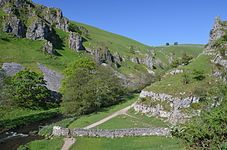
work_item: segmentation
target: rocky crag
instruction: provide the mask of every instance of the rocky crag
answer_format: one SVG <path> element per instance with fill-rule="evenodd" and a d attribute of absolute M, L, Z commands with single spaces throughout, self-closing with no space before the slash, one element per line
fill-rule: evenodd
<path fill-rule="evenodd" d="M 218 16 L 215 20 L 214 26 L 210 32 L 210 38 L 208 43 L 205 48 L 204 53 L 210 55 L 214 55 L 212 62 L 215 63 L 215 64 L 225 68 L 226 71 L 227 67 L 227 24 L 224 20 L 223 22 Z"/>
<path fill-rule="evenodd" d="M 156 93 L 149 91 L 150 92 L 146 91 L 143 90 L 140 94 L 140 101 L 135 104 L 134 106 L 134 110 L 138 112 L 144 113 L 149 116 L 153 116 L 160 117 L 165 119 L 172 124 L 183 123 L 194 115 L 195 115 L 199 112 L 194 112 L 190 114 L 184 113 L 183 109 L 186 108 L 190 107 L 193 103 L 197 103 L 199 102 L 199 98 L 193 96 L 189 97 L 181 98 L 166 94 L 162 93 Z M 143 102 L 146 101 L 146 103 Z"/>

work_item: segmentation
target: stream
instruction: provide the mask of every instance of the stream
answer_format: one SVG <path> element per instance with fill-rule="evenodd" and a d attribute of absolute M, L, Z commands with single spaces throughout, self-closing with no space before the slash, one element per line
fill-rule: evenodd
<path fill-rule="evenodd" d="M 54 123 L 61 120 L 62 118 L 62 116 L 58 115 L 60 116 L 55 116 L 55 117 L 32 123 L 12 129 L 2 134 L 0 134 L 0 149 L 3 150 L 17 150 L 17 148 L 21 145 L 23 145 L 35 140 L 45 139 L 44 138 L 44 137 L 38 135 L 38 132 L 41 127 L 47 125 Z"/>

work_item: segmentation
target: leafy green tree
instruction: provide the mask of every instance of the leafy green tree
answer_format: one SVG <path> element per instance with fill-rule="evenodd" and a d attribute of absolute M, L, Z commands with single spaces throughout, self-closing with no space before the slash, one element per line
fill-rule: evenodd
<path fill-rule="evenodd" d="M 42 76 L 34 72 L 32 72 L 28 70 L 24 70 L 19 72 L 14 76 L 13 76 L 10 82 L 10 90 L 11 96 L 17 106 L 21 107 L 30 108 L 35 108 L 46 107 L 46 101 L 47 103 L 50 99 L 50 92 L 45 86 L 45 82 Z"/>
<path fill-rule="evenodd" d="M 98 110 L 102 107 L 108 106 L 116 103 L 120 101 L 120 96 L 123 94 L 124 90 L 121 85 L 120 81 L 113 73 L 110 69 L 100 66 L 95 65 L 93 61 L 88 59 L 84 58 L 79 60 L 78 60 L 72 65 L 68 68 L 66 72 L 70 72 L 69 76 L 66 77 L 63 85 L 64 91 L 63 100 L 61 106 L 63 113 L 68 114 L 73 114 L 78 115 L 90 113 Z M 69 71 L 73 68 L 73 72 Z"/>

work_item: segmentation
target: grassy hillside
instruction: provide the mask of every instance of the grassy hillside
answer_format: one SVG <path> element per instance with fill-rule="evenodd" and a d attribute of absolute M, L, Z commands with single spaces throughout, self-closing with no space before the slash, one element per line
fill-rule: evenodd
<path fill-rule="evenodd" d="M 150 91 L 152 91 L 158 93 L 164 93 L 172 95 L 179 96 L 180 93 L 184 93 L 185 94 L 180 96 L 186 97 L 192 95 L 195 90 L 201 86 L 209 88 L 211 83 L 215 81 L 213 81 L 214 79 L 209 75 L 212 73 L 212 69 L 214 66 L 210 61 L 210 57 L 206 55 L 200 55 L 200 56 L 194 59 L 190 64 L 186 66 L 182 66 L 178 67 L 178 69 L 182 69 L 189 77 L 190 81 L 188 84 L 184 84 L 183 81 L 184 76 L 182 75 L 185 73 L 182 73 L 174 75 L 167 75 L 160 81 L 155 83 L 150 86 L 146 87 L 145 90 Z M 200 71 L 204 73 L 205 79 L 201 81 L 197 81 L 193 79 L 193 74 L 194 70 Z"/>

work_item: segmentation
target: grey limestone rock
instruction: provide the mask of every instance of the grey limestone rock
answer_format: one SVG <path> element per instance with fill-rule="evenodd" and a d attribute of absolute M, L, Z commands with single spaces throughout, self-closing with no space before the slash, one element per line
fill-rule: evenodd
<path fill-rule="evenodd" d="M 43 51 L 48 53 L 49 54 L 53 55 L 57 53 L 56 52 L 53 47 L 53 45 L 50 41 L 46 41 L 44 44 Z"/>
<path fill-rule="evenodd" d="M 69 47 L 74 50 L 78 52 L 78 51 L 82 50 L 86 50 L 85 49 L 82 43 L 83 43 L 83 41 L 82 37 L 78 34 L 74 32 L 70 32 L 69 39 Z"/>
<path fill-rule="evenodd" d="M 214 25 L 211 31 L 210 32 L 210 38 L 208 43 L 206 47 L 205 48 L 205 53 L 208 54 L 215 54 L 216 52 L 214 45 L 216 40 L 217 40 L 223 36 L 225 35 L 225 33 L 223 29 L 227 28 L 221 24 L 222 21 L 221 20 L 218 16 L 217 18 L 216 16 Z"/>
<path fill-rule="evenodd" d="M 25 37 L 26 31 L 25 26 L 22 21 L 15 16 L 9 16 L 11 17 L 7 17 L 7 20 L 6 18 L 3 28 L 4 26 L 3 30 L 4 32 L 11 33 L 18 37 L 23 38 L 21 37 Z"/>
<path fill-rule="evenodd" d="M 25 69 L 26 68 L 21 65 L 14 62 L 10 63 L 3 63 L 2 68 L 2 70 L 7 74 L 5 75 L 12 76 L 16 74 L 16 73 Z"/>
<path fill-rule="evenodd" d="M 59 89 L 61 85 L 61 80 L 63 79 L 63 75 L 62 75 L 59 73 L 48 68 L 41 64 L 38 64 L 38 65 L 44 76 L 44 79 L 47 83 L 47 85 L 46 85 L 48 89 L 52 91 L 56 91 L 56 93 Z"/>
<path fill-rule="evenodd" d="M 38 19 L 33 22 L 31 24 L 28 28 L 28 30 L 27 28 L 26 38 L 34 40 L 42 40 L 47 39 L 51 32 L 51 28 L 45 23 L 42 20 Z"/>

